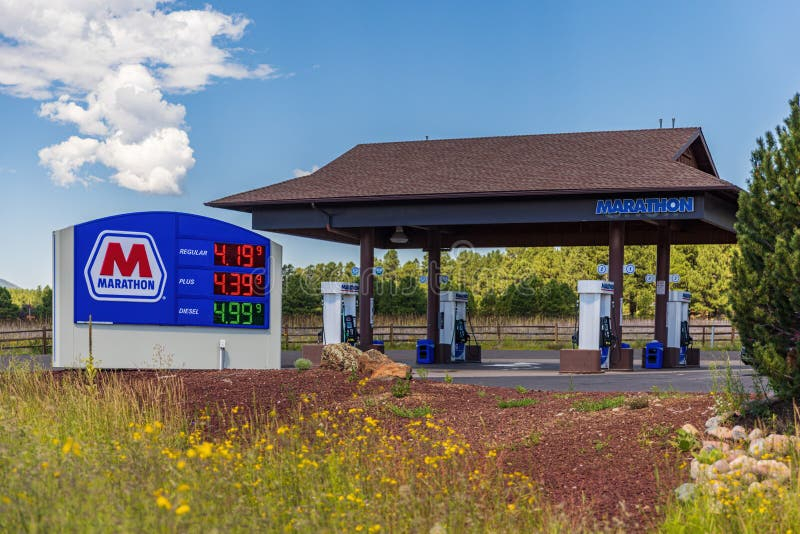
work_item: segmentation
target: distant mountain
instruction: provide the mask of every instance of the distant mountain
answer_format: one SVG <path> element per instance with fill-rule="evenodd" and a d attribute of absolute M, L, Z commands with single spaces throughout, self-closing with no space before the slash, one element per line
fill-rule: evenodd
<path fill-rule="evenodd" d="M 4 279 L 0 278 L 0 287 L 3 287 L 11 289 L 21 289 L 16 285 Z"/>

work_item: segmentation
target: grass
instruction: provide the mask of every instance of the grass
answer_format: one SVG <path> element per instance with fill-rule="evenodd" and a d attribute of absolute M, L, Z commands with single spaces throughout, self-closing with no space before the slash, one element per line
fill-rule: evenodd
<path fill-rule="evenodd" d="M 429 406 L 425 405 L 413 408 L 408 408 L 396 405 L 390 404 L 389 403 L 388 408 L 395 416 L 403 418 L 414 419 L 422 418 L 432 414 L 433 412 Z"/>
<path fill-rule="evenodd" d="M 520 398 L 516 399 L 498 399 L 498 407 L 502 409 L 510 408 L 523 407 L 530 406 L 536 404 L 537 400 L 530 398 Z"/>
<path fill-rule="evenodd" d="M 428 414 L 391 430 L 359 408 L 314 407 L 315 400 L 299 394 L 302 412 L 280 415 L 265 406 L 246 413 L 237 406 L 200 413 L 187 413 L 180 384 L 170 379 L 130 383 L 111 373 L 100 372 L 91 388 L 83 374 L 12 370 L 0 374 L 0 516 L 4 531 L 85 532 L 170 532 L 247 531 L 270 532 L 430 532 L 573 531 L 582 527 L 543 502 L 534 482 L 522 473 L 504 473 L 498 458 L 476 452 L 454 431 Z"/>
<path fill-rule="evenodd" d="M 583 412 L 592 412 L 615 408 L 624 405 L 625 401 L 625 395 L 619 395 L 621 396 L 606 397 L 596 401 L 586 400 L 575 401 L 572 406 L 576 411 Z"/>

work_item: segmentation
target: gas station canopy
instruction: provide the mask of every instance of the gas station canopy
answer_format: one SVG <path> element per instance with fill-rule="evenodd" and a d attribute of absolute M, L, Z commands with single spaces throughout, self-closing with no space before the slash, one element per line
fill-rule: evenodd
<path fill-rule="evenodd" d="M 254 229 L 354 244 L 359 242 L 360 228 L 374 228 L 377 248 L 427 248 L 427 230 L 433 226 L 441 232 L 443 247 L 465 241 L 476 247 L 508 246 L 605 245 L 609 242 L 608 222 L 626 221 L 626 245 L 657 244 L 656 225 L 660 222 L 669 222 L 672 244 L 735 243 L 733 227 L 739 188 L 719 178 L 700 128 L 575 133 L 364 144 L 357 146 L 310 175 L 212 201 L 207 205 L 252 213 Z M 692 208 L 672 211 L 650 200 L 692 198 Z M 397 226 L 402 226 L 409 241 L 400 244 L 389 241 Z M 607 210 L 605 204 L 598 206 L 598 201 L 612 201 Z"/>
<path fill-rule="evenodd" d="M 368 310 L 373 293 L 374 248 L 412 248 L 428 250 L 428 336 L 439 353 L 447 349 L 439 345 L 438 311 L 441 249 L 457 245 L 478 247 L 609 245 L 609 281 L 614 283 L 613 307 L 622 311 L 624 245 L 657 244 L 655 313 L 656 339 L 666 344 L 670 244 L 736 243 L 734 225 L 740 188 L 719 177 L 700 128 L 676 128 L 363 144 L 358 145 L 312 174 L 209 202 L 209 206 L 250 212 L 254 229 L 360 245 L 360 309 Z M 360 314 L 361 347 L 370 347 L 373 333 L 368 313 Z M 622 340 L 619 324 L 615 335 Z"/>

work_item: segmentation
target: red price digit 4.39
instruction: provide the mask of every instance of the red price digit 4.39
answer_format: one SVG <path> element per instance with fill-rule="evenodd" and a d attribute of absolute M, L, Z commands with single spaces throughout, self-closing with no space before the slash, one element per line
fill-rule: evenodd
<path fill-rule="evenodd" d="M 255 297 L 263 297 L 265 294 L 265 276 L 261 274 L 229 272 L 214 272 L 214 294 L 221 295 Z"/>

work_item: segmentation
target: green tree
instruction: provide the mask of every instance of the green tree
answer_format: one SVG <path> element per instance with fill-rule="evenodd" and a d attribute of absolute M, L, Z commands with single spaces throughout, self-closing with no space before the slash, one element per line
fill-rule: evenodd
<path fill-rule="evenodd" d="M 288 316 L 292 315 L 315 314 L 321 313 L 321 298 L 320 283 L 313 278 L 303 274 L 302 270 L 295 269 L 292 265 L 287 265 L 283 267 L 283 283 L 282 310 L 283 314 Z"/>
<path fill-rule="evenodd" d="M 18 306 L 12 302 L 11 294 L 8 289 L 4 287 L 0 287 L 0 319 L 15 319 L 19 317 L 20 310 Z"/>
<path fill-rule="evenodd" d="M 790 102 L 790 115 L 776 130 L 757 140 L 757 147 L 752 154 L 752 172 L 748 181 L 749 191 L 740 193 L 736 227 L 740 247 L 733 260 L 733 281 L 730 296 L 735 323 L 740 332 L 745 349 L 752 355 L 755 370 L 767 378 L 775 393 L 782 398 L 797 398 L 800 394 L 800 374 L 797 363 L 797 352 L 800 347 L 800 95 L 795 95 Z"/>

